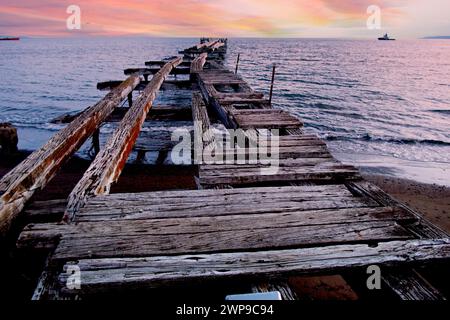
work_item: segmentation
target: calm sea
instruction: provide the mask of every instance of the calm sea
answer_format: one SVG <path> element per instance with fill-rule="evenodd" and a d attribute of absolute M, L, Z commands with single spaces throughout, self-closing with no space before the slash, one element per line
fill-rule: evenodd
<path fill-rule="evenodd" d="M 450 40 L 385 41 L 296 39 L 230 39 L 227 64 L 234 69 L 237 53 L 241 54 L 239 72 L 256 89 L 268 93 L 272 63 L 278 64 L 273 101 L 277 107 L 289 110 L 302 118 L 308 130 L 323 137 L 336 157 L 345 162 L 355 164 L 369 172 L 400 176 L 420 181 L 450 185 Z M 177 51 L 196 43 L 198 39 L 174 39 L 114 37 L 78 39 L 26 39 L 16 42 L 0 41 L 0 122 L 9 121 L 19 128 L 20 149 L 35 149 L 44 143 L 60 126 L 48 123 L 53 118 L 64 113 L 83 109 L 99 100 L 105 93 L 96 90 L 96 83 L 100 81 L 124 79 L 123 69 L 130 67 L 142 67 L 144 61 L 175 55 Z"/>

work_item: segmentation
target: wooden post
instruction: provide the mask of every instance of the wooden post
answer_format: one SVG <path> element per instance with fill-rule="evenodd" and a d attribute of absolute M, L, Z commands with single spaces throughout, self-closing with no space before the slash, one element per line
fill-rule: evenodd
<path fill-rule="evenodd" d="M 3 154 L 8 155 L 16 153 L 18 150 L 18 140 L 17 129 L 10 123 L 0 123 L 0 144 L 1 148 L 0 150 L 0 154 Z"/>
<path fill-rule="evenodd" d="M 276 65 L 276 64 L 273 65 L 272 74 L 271 83 L 269 97 L 269 103 L 273 102 L 272 101 L 273 89 L 275 77 Z"/>
<path fill-rule="evenodd" d="M 119 127 L 115 131 L 105 146 L 96 157 L 69 196 L 68 203 L 64 217 L 64 221 L 72 221 L 80 208 L 84 206 L 89 197 L 109 193 L 111 184 L 116 181 L 119 177 L 138 136 L 142 126 L 150 109 L 158 91 L 165 79 L 175 67 L 181 63 L 182 58 L 177 58 L 167 63 L 158 71 L 147 85 L 139 97 L 135 101 L 120 123 Z"/>
<path fill-rule="evenodd" d="M 208 55 L 207 53 L 203 53 L 198 56 L 191 62 L 190 71 L 190 80 L 192 81 L 196 81 L 197 77 L 197 73 L 201 72 L 202 71 Z"/>
<path fill-rule="evenodd" d="M 43 147 L 35 151 L 0 180 L 0 235 L 5 235 L 9 229 L 14 219 L 19 215 L 26 203 L 36 191 L 43 188 L 53 177 L 66 160 L 70 158 L 95 131 L 99 126 L 140 82 L 139 76 L 133 75 L 109 92 L 103 99 L 93 106 L 89 107 L 68 125 L 51 138 Z"/>
<path fill-rule="evenodd" d="M 237 74 L 238 70 L 239 63 L 240 59 L 240 53 L 238 53 L 238 54 L 235 70 L 235 74 Z"/>

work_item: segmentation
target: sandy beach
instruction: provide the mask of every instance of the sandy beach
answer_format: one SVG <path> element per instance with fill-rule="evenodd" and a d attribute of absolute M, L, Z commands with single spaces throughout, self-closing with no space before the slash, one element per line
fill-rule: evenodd
<path fill-rule="evenodd" d="M 434 184 L 424 184 L 409 180 L 380 175 L 364 175 L 364 178 L 378 186 L 395 198 L 421 213 L 429 221 L 446 231 L 450 233 L 450 188 Z"/>

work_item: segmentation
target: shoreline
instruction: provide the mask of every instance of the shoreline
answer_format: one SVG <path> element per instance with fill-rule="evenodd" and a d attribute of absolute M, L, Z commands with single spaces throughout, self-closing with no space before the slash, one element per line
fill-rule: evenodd
<path fill-rule="evenodd" d="M 330 148 L 331 154 L 344 164 L 352 165 L 358 168 L 363 176 L 385 176 L 389 178 L 397 179 L 407 181 L 413 181 L 420 184 L 442 186 L 446 188 L 450 188 L 450 163 L 444 162 L 410 160 L 399 158 L 389 155 L 366 154 L 355 152 L 342 153 Z"/>

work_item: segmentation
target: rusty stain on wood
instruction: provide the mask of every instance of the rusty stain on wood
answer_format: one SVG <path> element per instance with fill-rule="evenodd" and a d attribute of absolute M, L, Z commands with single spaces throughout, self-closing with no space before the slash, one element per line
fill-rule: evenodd
<path fill-rule="evenodd" d="M 73 155 L 86 140 L 89 137 L 97 130 L 100 125 L 140 82 L 139 76 L 132 75 L 109 93 L 100 101 L 87 109 L 77 117 L 67 126 L 55 135 L 41 148 L 35 151 L 20 164 L 3 177 L 0 181 L 0 234 L 4 234 L 8 231 L 13 220 L 21 211 L 25 204 L 38 189 L 42 189 L 52 178 L 65 161 Z"/>
<path fill-rule="evenodd" d="M 117 180 L 122 170 L 138 136 L 142 126 L 151 107 L 158 91 L 166 77 L 175 67 L 181 63 L 182 58 L 177 58 L 165 64 L 155 75 L 138 98 L 134 102 L 132 106 L 126 114 L 116 130 L 105 146 L 92 163 L 82 178 L 70 194 L 67 208 L 64 219 L 70 222 L 74 217 L 78 209 L 83 206 L 88 198 L 100 194 L 109 193 L 110 185 Z"/>

